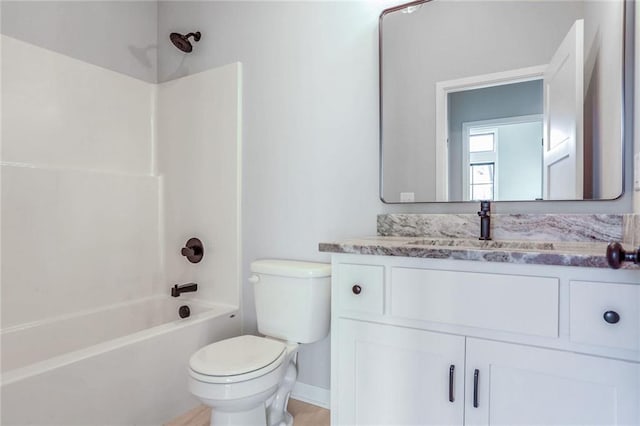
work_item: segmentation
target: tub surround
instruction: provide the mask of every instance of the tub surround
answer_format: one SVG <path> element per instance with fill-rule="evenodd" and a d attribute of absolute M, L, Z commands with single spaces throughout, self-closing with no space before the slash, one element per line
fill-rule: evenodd
<path fill-rule="evenodd" d="M 13 327 L 151 296 L 157 283 L 161 283 L 162 267 L 158 249 L 161 222 L 158 213 L 161 185 L 160 179 L 152 174 L 152 133 L 151 118 L 154 95 L 154 85 L 0 34 L 2 66 L 1 162 L 2 246 L 12 248 L 2 252 L 2 294 L 0 306 L 2 328 Z"/>
<path fill-rule="evenodd" d="M 2 364 L 0 424 L 160 424 L 196 404 L 186 387 L 185 373 L 188 357 L 201 346 L 240 334 L 240 225 L 241 64 L 232 64 L 159 85 L 152 84 L 1 34 L 2 54 L 3 115 L 2 128 L 2 244 L 13 249 L 2 252 L 1 338 Z M 200 236 L 209 255 L 198 265 L 191 264 L 179 254 L 187 238 Z M 198 282 L 198 292 L 170 300 L 168 291 L 174 283 Z M 182 304 L 189 305 L 193 316 L 181 320 L 177 312 Z M 219 306 L 199 315 L 200 302 Z"/>
<path fill-rule="evenodd" d="M 157 170 L 162 180 L 162 194 L 161 205 L 165 280 L 161 288 L 156 287 L 154 292 L 167 294 L 171 284 L 193 282 L 198 283 L 198 291 L 181 297 L 193 297 L 213 302 L 238 306 L 240 302 L 240 285 L 242 281 L 240 245 L 241 175 L 241 111 L 242 67 L 240 63 L 233 63 L 158 85 L 157 134 Z M 205 257 L 195 266 L 180 254 L 187 240 L 197 236 L 204 245 Z"/>
<path fill-rule="evenodd" d="M 476 214 L 382 214 L 377 218 L 378 236 L 332 242 L 320 243 L 319 250 L 324 252 L 462 260 L 524 264 L 533 264 L 609 268 L 605 255 L 607 243 L 613 241 L 623 241 L 629 248 L 638 242 L 638 215 L 606 214 L 492 214 L 492 241 L 478 241 L 480 225 Z M 637 268 L 634 264 L 624 263 L 623 268 Z"/>

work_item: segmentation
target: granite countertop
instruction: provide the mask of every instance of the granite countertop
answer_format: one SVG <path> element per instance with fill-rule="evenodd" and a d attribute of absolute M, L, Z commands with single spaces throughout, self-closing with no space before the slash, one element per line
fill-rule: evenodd
<path fill-rule="evenodd" d="M 640 215 L 636 214 L 493 214 L 491 221 L 491 234 L 494 240 L 482 241 L 478 239 L 480 222 L 476 214 L 404 214 L 393 213 L 377 215 L 377 236 L 333 242 L 320 243 L 319 248 L 321 252 L 463 260 L 525 264 L 556 265 L 584 267 L 609 268 L 606 256 L 606 249 L 609 242 L 617 241 L 624 243 L 625 249 L 632 250 L 640 245 Z M 623 262 L 622 269 L 640 269 L 631 262 Z"/>
<path fill-rule="evenodd" d="M 502 240 L 481 241 L 476 239 L 456 238 L 449 238 L 382 236 L 378 236 L 332 242 L 319 243 L 320 252 L 411 257 L 441 259 L 466 260 L 526 264 L 559 265 L 585 267 L 609 268 L 606 257 L 607 242 Z M 624 263 L 621 268 L 630 269 L 637 269 L 636 264 Z"/>

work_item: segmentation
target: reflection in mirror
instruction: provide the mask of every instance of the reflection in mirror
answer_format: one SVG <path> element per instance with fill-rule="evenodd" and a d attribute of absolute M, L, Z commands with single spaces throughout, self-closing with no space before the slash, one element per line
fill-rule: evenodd
<path fill-rule="evenodd" d="M 448 176 L 437 176 L 443 181 L 448 179 L 449 184 L 448 199 L 465 201 L 483 199 L 499 200 L 542 199 L 542 159 L 543 123 L 542 80 L 530 81 L 449 93 L 447 99 L 448 108 L 446 121 L 448 126 Z M 478 164 L 492 164 L 494 170 L 491 195 L 485 198 L 473 193 L 470 178 L 470 172 Z"/>
<path fill-rule="evenodd" d="M 468 201 L 486 199 L 501 201 L 607 199 L 617 198 L 622 193 L 622 138 L 624 3 L 618 0 L 558 1 L 432 1 L 386 10 L 380 17 L 381 131 L 381 198 L 386 202 Z"/>

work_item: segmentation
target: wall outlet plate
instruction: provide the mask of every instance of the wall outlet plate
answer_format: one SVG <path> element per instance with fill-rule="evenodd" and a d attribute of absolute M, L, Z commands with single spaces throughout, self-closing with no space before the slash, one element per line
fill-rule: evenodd
<path fill-rule="evenodd" d="M 413 192 L 401 192 L 400 195 L 400 202 L 415 202 L 415 193 Z"/>

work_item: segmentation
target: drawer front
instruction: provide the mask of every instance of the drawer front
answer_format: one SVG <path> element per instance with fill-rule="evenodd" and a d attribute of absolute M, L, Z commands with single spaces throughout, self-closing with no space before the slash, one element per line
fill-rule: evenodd
<path fill-rule="evenodd" d="M 383 314 L 384 306 L 384 267 L 371 265 L 340 264 L 338 268 L 339 285 L 337 290 L 338 294 L 339 305 L 343 310 L 376 314 Z"/>
<path fill-rule="evenodd" d="M 640 286 L 629 284 L 617 284 L 594 282 L 570 281 L 570 340 L 574 342 L 636 351 L 640 351 Z M 612 322 L 607 322 L 604 317 L 606 312 L 610 312 L 607 318 Z"/>
<path fill-rule="evenodd" d="M 392 268 L 390 309 L 391 316 L 464 326 L 558 338 L 559 294 L 559 279 L 553 278 L 465 272 L 404 268 Z"/>

